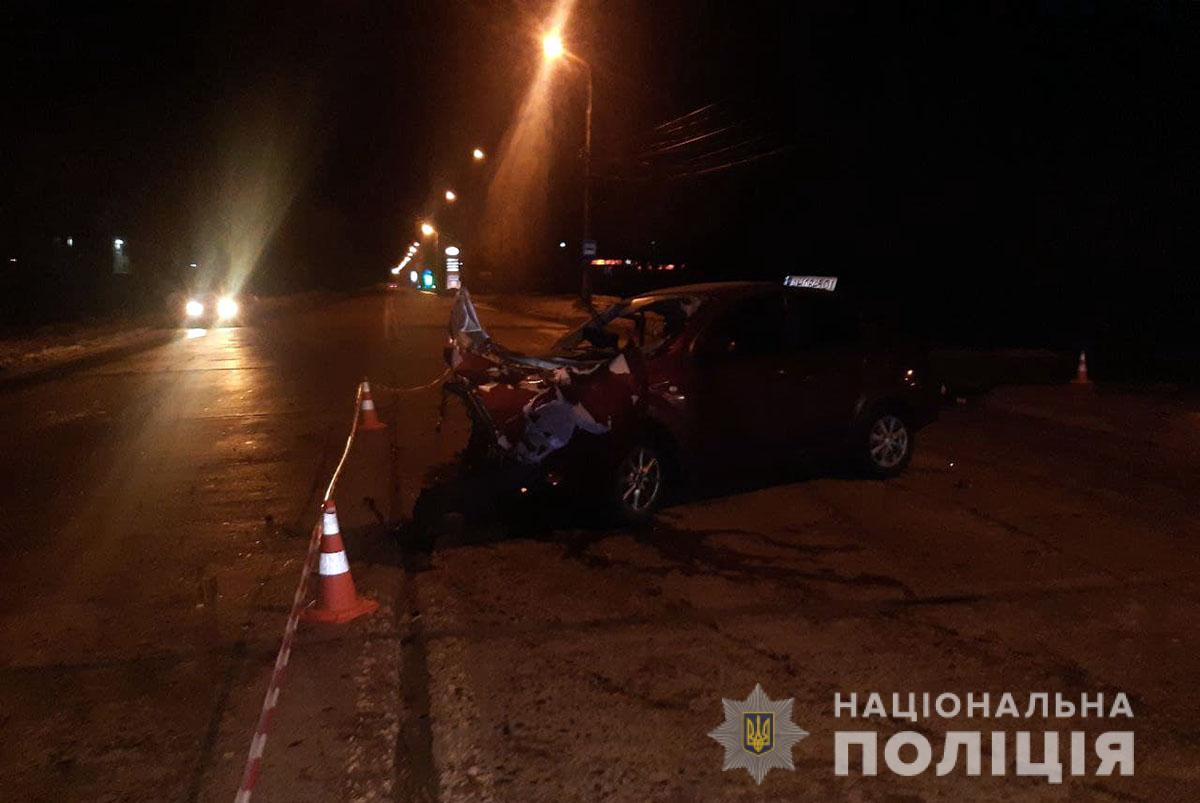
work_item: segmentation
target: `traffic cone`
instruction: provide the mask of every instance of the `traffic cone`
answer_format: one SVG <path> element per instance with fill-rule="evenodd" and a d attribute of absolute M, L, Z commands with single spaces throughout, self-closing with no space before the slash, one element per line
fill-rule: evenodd
<path fill-rule="evenodd" d="M 340 624 L 373 612 L 379 607 L 377 602 L 357 594 L 340 534 L 335 505 L 331 499 L 324 503 L 316 605 L 305 609 L 302 616 L 305 620 Z"/>
<path fill-rule="evenodd" d="M 372 431 L 386 429 L 386 425 L 378 418 L 370 390 L 369 383 L 364 379 L 361 385 L 362 389 L 362 399 L 360 407 L 362 415 L 360 425 L 360 429 L 367 431 Z"/>
<path fill-rule="evenodd" d="M 1076 377 L 1071 384 L 1083 385 L 1087 385 L 1091 384 L 1088 374 L 1086 355 L 1086 351 L 1080 351 Z"/>

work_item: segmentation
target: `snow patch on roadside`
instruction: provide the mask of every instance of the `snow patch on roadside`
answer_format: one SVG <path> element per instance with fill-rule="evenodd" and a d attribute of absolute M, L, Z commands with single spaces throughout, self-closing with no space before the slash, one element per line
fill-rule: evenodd
<path fill-rule="evenodd" d="M 430 679 L 430 707 L 433 732 L 433 744 L 439 778 L 439 789 L 444 799 L 458 801 L 493 801 L 495 780 L 488 760 L 497 754 L 482 743 L 485 729 L 466 668 L 466 642 L 459 638 L 448 637 L 430 643 L 427 647 L 427 659 Z"/>
<path fill-rule="evenodd" d="M 400 728 L 399 696 L 397 690 L 400 686 L 400 648 L 394 625 L 395 614 L 390 605 L 383 604 L 377 613 L 364 621 L 365 631 L 354 664 L 355 724 L 346 761 L 347 798 L 352 801 L 376 801 L 393 799 L 394 789 L 396 746 Z"/>
<path fill-rule="evenodd" d="M 139 344 L 162 334 L 162 330 L 149 326 L 140 326 L 118 331 L 107 329 L 56 334 L 0 340 L 0 371 L 16 373 L 64 363 L 88 357 L 107 351 Z"/>
<path fill-rule="evenodd" d="M 500 752 L 490 743 L 492 735 L 483 720 L 468 669 L 467 643 L 463 638 L 447 635 L 429 638 L 426 646 L 433 752 L 439 779 L 439 791 L 443 799 L 470 803 L 496 800 L 495 779 L 492 764 Z M 428 633 L 458 633 L 464 618 L 458 610 L 458 599 L 453 590 L 437 583 L 434 571 L 421 575 L 417 590 L 422 610 L 426 612 Z"/>

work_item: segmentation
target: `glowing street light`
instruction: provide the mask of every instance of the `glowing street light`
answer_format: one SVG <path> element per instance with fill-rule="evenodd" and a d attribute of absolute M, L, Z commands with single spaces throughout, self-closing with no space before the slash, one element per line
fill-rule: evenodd
<path fill-rule="evenodd" d="M 431 289 L 434 275 L 429 266 L 434 265 L 440 273 L 441 267 L 438 263 L 441 261 L 440 248 L 440 235 L 437 229 L 429 222 L 422 222 L 420 229 L 423 236 L 433 238 L 433 250 L 431 255 L 426 261 L 427 266 L 422 275 L 424 286 Z"/>
<path fill-rule="evenodd" d="M 475 147 L 472 152 L 472 158 L 476 161 L 483 161 L 485 158 L 485 152 L 481 148 Z"/>
<path fill-rule="evenodd" d="M 585 131 L 583 183 L 583 229 L 581 241 L 580 269 L 581 275 L 581 296 L 585 301 L 590 301 L 591 293 L 591 281 L 587 257 L 582 255 L 583 245 L 591 241 L 591 208 L 590 187 L 591 183 L 592 121 L 594 85 L 591 65 L 585 60 L 566 50 L 560 34 L 557 30 L 552 30 L 543 37 L 542 43 L 544 56 L 547 62 L 554 62 L 565 59 L 579 66 L 584 70 L 587 84 L 585 119 Z"/>
<path fill-rule="evenodd" d="M 546 59 L 552 61 L 562 57 L 565 52 L 564 44 L 559 33 L 555 31 L 551 31 L 543 37 L 543 52 Z"/>
<path fill-rule="evenodd" d="M 444 194 L 445 201 L 448 203 L 452 203 L 456 201 L 458 196 L 453 190 L 447 189 Z"/>

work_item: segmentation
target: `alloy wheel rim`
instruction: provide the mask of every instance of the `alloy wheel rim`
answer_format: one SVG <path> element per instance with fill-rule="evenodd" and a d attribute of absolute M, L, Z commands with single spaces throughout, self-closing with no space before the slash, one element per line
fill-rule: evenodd
<path fill-rule="evenodd" d="M 909 438 L 906 426 L 897 416 L 888 414 L 878 418 L 871 428 L 868 447 L 871 460 L 880 468 L 890 469 L 899 465 L 907 454 L 909 443 Z"/>
<path fill-rule="evenodd" d="M 661 488 L 662 476 L 661 462 L 655 455 L 645 448 L 639 448 L 624 460 L 620 474 L 621 478 L 621 502 L 634 512 L 642 512 L 650 508 L 657 499 Z"/>

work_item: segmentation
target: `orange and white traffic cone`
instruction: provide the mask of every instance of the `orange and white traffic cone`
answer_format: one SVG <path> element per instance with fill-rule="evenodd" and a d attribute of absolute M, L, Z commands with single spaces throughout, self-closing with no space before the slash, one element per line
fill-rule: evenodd
<path fill-rule="evenodd" d="M 372 431 L 386 429 L 386 425 L 378 417 L 374 403 L 370 391 L 369 383 L 364 379 L 361 385 L 362 391 L 362 398 L 360 408 L 362 416 L 360 424 L 360 429 L 367 431 Z"/>
<path fill-rule="evenodd" d="M 340 534 L 335 505 L 330 499 L 324 504 L 318 574 L 317 601 L 316 605 L 305 609 L 302 615 L 305 620 L 329 623 L 343 623 L 375 611 L 379 607 L 377 602 L 357 594 Z"/>
<path fill-rule="evenodd" d="M 1076 376 L 1072 383 L 1078 385 L 1087 385 L 1091 384 L 1088 375 L 1087 360 L 1085 351 L 1081 351 L 1079 357 Z"/>

